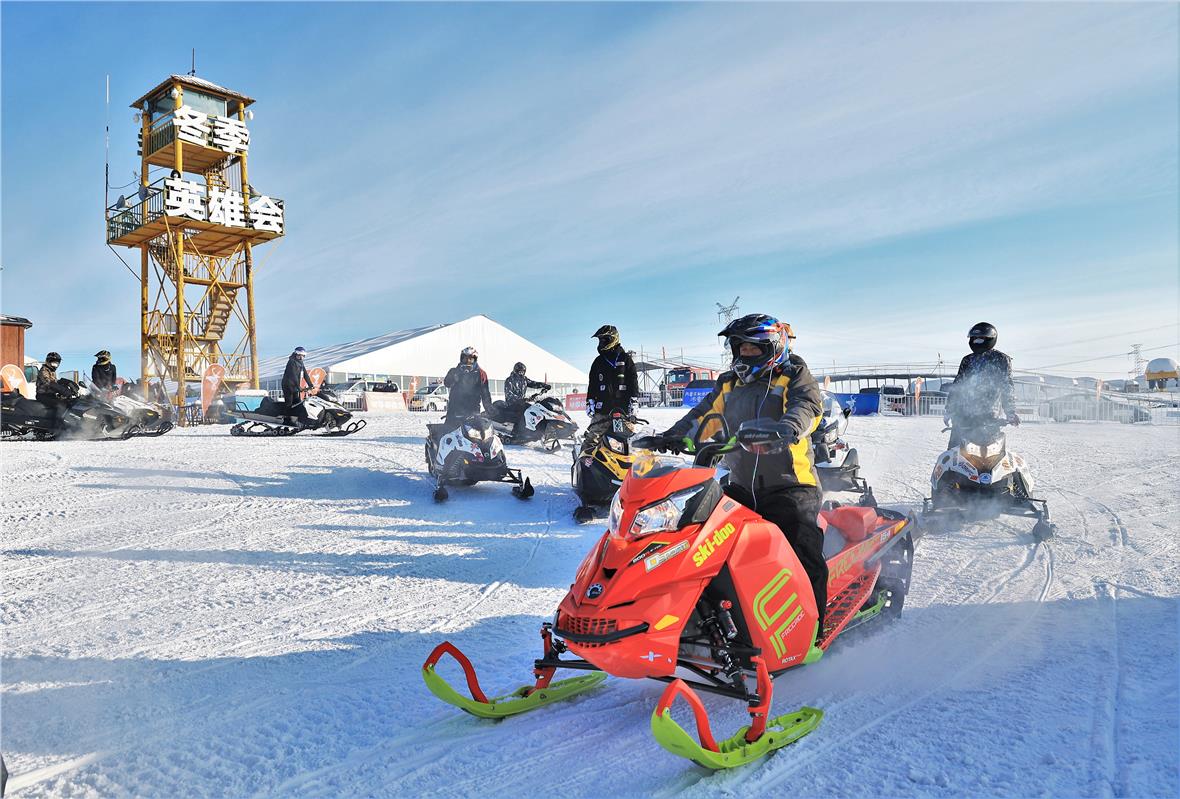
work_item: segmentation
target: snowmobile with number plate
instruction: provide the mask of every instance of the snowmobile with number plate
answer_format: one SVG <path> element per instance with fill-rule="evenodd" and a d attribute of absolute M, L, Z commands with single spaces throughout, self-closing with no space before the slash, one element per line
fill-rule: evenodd
<path fill-rule="evenodd" d="M 434 499 L 438 502 L 445 501 L 449 495 L 446 485 L 473 485 L 479 482 L 505 482 L 513 484 L 512 495 L 526 500 L 535 494 L 530 479 L 522 476 L 521 470 L 508 468 L 502 443 L 491 421 L 483 415 L 474 415 L 465 419 L 427 425 L 428 431 L 425 447 L 425 455 L 429 472 L 436 480 Z"/>
<path fill-rule="evenodd" d="M 495 402 L 490 417 L 498 433 L 506 444 L 523 444 L 539 442 L 549 451 L 557 451 L 565 440 L 573 440 L 577 431 L 577 426 L 568 414 L 559 398 L 552 396 L 543 396 L 544 391 L 526 397 L 527 406 L 522 413 L 516 414 L 502 401 Z"/>
<path fill-rule="evenodd" d="M 1029 465 L 1022 456 L 1010 451 L 1002 428 L 1009 423 L 1004 418 L 986 417 L 960 419 L 957 424 L 959 444 L 944 451 L 937 460 L 931 475 L 931 497 L 924 499 L 923 520 L 930 521 L 942 516 L 960 516 L 970 513 L 986 512 L 1030 516 L 1037 518 L 1032 533 L 1037 542 L 1045 540 L 1056 534 L 1056 525 L 1051 522 L 1047 500 L 1032 497 L 1034 483 Z"/>
<path fill-rule="evenodd" d="M 245 420 L 229 428 L 232 436 L 280 436 L 293 435 L 303 431 L 322 431 L 321 436 L 344 436 L 357 432 L 365 427 L 367 423 L 364 419 L 352 421 L 352 413 L 343 406 L 334 392 L 327 385 L 321 385 L 315 393 L 308 394 L 303 400 L 292 407 L 265 396 L 258 408 L 252 410 L 239 401 L 232 401 L 232 415 Z"/>
<path fill-rule="evenodd" d="M 423 680 L 434 695 L 476 716 L 499 719 L 587 691 L 610 675 L 629 678 L 650 678 L 669 683 L 651 717 L 653 735 L 664 748 L 713 770 L 754 761 L 816 729 L 823 711 L 809 707 L 771 718 L 772 680 L 791 668 L 819 660 L 839 635 L 864 621 L 900 614 L 909 584 L 916 529 L 911 518 L 892 511 L 850 506 L 820 511 L 829 571 L 828 602 L 822 631 L 808 577 L 780 529 L 725 494 L 713 459 L 737 447 L 734 439 L 703 444 L 643 436 L 631 442 L 637 458 L 612 504 L 608 529 L 587 554 L 552 623 L 542 624 L 543 656 L 534 662 L 535 683 L 491 699 L 483 692 L 471 662 L 449 641 L 436 646 L 423 665 Z M 715 740 L 698 689 L 746 702 L 751 723 L 726 740 Z M 452 655 L 464 670 L 470 697 L 458 693 L 436 670 L 442 656 Z M 679 696 L 691 706 L 699 735 L 696 741 L 672 719 L 669 708 Z M 656 450 L 695 452 L 694 462 L 654 454 Z M 589 671 L 589 675 L 553 681 L 557 669 Z"/>

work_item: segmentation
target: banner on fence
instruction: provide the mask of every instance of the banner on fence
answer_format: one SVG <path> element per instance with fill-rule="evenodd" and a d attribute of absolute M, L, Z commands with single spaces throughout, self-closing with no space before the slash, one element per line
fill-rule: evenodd
<path fill-rule="evenodd" d="M 567 411 L 586 411 L 587 393 L 574 393 L 565 395 L 565 407 Z"/>

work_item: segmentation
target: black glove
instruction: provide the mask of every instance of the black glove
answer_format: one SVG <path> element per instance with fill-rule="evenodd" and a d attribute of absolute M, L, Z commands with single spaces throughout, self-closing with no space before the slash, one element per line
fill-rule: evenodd
<path fill-rule="evenodd" d="M 541 387 L 541 391 L 551 391 L 553 387 L 549 384 L 543 384 Z"/>
<path fill-rule="evenodd" d="M 1009 425 L 1015 426 L 1019 426 L 1021 419 L 1014 411 L 1007 414 L 1007 421 Z"/>
<path fill-rule="evenodd" d="M 742 423 L 738 430 L 736 435 L 738 442 L 743 448 L 763 454 L 767 454 L 778 451 L 798 441 L 800 435 L 792 427 L 783 423 L 768 419 L 754 419 Z"/>

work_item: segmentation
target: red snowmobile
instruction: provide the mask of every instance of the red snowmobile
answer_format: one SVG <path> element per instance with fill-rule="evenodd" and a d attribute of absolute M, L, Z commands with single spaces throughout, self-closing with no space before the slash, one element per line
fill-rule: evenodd
<path fill-rule="evenodd" d="M 714 461 L 737 446 L 736 438 L 700 444 L 647 436 L 631 442 L 637 458 L 612 504 L 608 530 L 586 556 L 553 622 L 542 624 L 543 656 L 534 662 L 535 683 L 490 700 L 482 690 L 469 659 L 449 641 L 437 646 L 423 664 L 423 679 L 435 696 L 476 716 L 500 719 L 584 692 L 610 676 L 652 679 L 669 683 L 653 713 L 650 727 L 661 746 L 710 769 L 747 764 L 813 731 L 821 721 L 823 711 L 809 707 L 771 718 L 772 680 L 792 667 L 817 662 L 841 633 L 874 617 L 894 616 L 901 611 L 909 583 L 916 526 L 913 519 L 893 511 L 844 505 L 819 514 L 829 569 L 828 602 L 822 631 L 808 577 L 780 529 L 724 493 Z M 715 740 L 698 689 L 747 702 L 751 723 L 724 741 Z M 471 698 L 460 694 L 436 672 L 436 663 L 448 653 L 463 667 Z M 699 743 L 671 718 L 670 706 L 682 696 L 694 712 Z M 586 670 L 591 674 L 553 681 L 557 669 Z M 657 451 L 695 454 L 693 464 Z"/>

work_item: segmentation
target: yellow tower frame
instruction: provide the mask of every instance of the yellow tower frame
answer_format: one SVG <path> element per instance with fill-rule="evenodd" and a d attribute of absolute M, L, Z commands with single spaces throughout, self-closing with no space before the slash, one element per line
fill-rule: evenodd
<path fill-rule="evenodd" d="M 253 247 L 284 235 L 283 201 L 258 194 L 248 181 L 247 162 L 251 98 L 191 75 L 172 75 L 132 104 L 140 120 L 140 188 L 130 201 L 123 197 L 106 211 L 108 244 L 140 249 L 141 373 L 145 398 L 151 378 L 177 382 L 173 402 L 183 411 L 187 383 L 199 381 L 210 364 L 221 364 L 226 386 L 259 388 L 253 278 Z M 152 181 L 151 167 L 169 171 Z M 203 182 L 188 179 L 190 174 L 201 178 Z"/>

